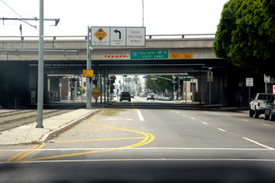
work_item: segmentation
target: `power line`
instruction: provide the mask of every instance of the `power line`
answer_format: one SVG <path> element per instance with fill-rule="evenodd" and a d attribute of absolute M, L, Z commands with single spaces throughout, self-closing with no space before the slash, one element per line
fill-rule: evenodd
<path fill-rule="evenodd" d="M 22 16 L 18 13 L 5 2 L 2 0 L 1 0 L 3 4 L 4 4 L 16 14 L 20 17 L 23 18 L 19 20 L 21 21 L 36 29 L 37 29 L 37 27 L 31 24 L 26 21 L 25 20 Z M 4 22 L 4 19 L 3 20 Z"/>

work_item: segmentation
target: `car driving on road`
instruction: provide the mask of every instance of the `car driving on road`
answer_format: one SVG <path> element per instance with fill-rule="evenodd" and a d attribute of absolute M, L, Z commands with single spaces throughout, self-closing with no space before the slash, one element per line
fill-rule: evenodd
<path fill-rule="evenodd" d="M 128 100 L 130 102 L 131 101 L 131 97 L 129 92 L 122 92 L 120 96 L 120 101 L 124 100 Z"/>
<path fill-rule="evenodd" d="M 154 94 L 150 93 L 149 93 L 147 97 L 147 100 L 155 100 Z"/>

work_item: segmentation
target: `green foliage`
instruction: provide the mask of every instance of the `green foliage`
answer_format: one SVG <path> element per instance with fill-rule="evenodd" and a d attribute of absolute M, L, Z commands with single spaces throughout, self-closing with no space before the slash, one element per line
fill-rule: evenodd
<path fill-rule="evenodd" d="M 217 29 L 217 37 L 214 43 L 214 49 L 217 57 L 220 57 L 225 59 L 237 66 L 250 68 L 259 73 L 266 73 L 273 76 L 275 75 L 274 69 L 275 49 L 275 0 L 230 0 L 225 4 L 221 15 L 221 19 Z"/>
<path fill-rule="evenodd" d="M 167 80 L 162 79 L 152 80 L 149 78 L 148 78 L 145 83 L 147 88 L 154 91 L 156 93 L 157 91 L 160 92 L 164 93 L 166 88 L 167 89 L 169 90 L 172 89 L 172 82 Z M 160 77 L 169 78 L 167 79 L 172 79 L 172 76 L 164 75 L 160 75 Z"/>

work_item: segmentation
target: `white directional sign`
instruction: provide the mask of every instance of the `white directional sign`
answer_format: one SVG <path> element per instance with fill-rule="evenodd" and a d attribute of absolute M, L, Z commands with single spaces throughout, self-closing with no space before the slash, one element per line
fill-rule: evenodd
<path fill-rule="evenodd" d="M 268 76 L 264 74 L 264 82 L 269 83 L 270 83 L 270 76 Z"/>
<path fill-rule="evenodd" d="M 111 28 L 111 40 L 110 45 L 113 46 L 126 46 L 126 28 L 120 27 L 116 27 L 118 28 Z"/>
<path fill-rule="evenodd" d="M 91 27 L 91 45 L 94 46 L 145 46 L 145 38 L 146 36 L 145 27 Z"/>
<path fill-rule="evenodd" d="M 246 86 L 249 87 L 253 87 L 253 78 L 246 78 Z"/>

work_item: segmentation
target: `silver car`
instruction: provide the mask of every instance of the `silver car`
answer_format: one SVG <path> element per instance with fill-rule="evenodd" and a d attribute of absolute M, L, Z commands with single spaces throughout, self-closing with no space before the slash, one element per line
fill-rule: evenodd
<path fill-rule="evenodd" d="M 266 107 L 264 115 L 264 119 L 266 120 L 270 119 L 268 120 L 273 121 L 275 120 L 275 106 L 274 97 L 272 101 L 271 99 L 270 103 L 269 101 Z"/>

